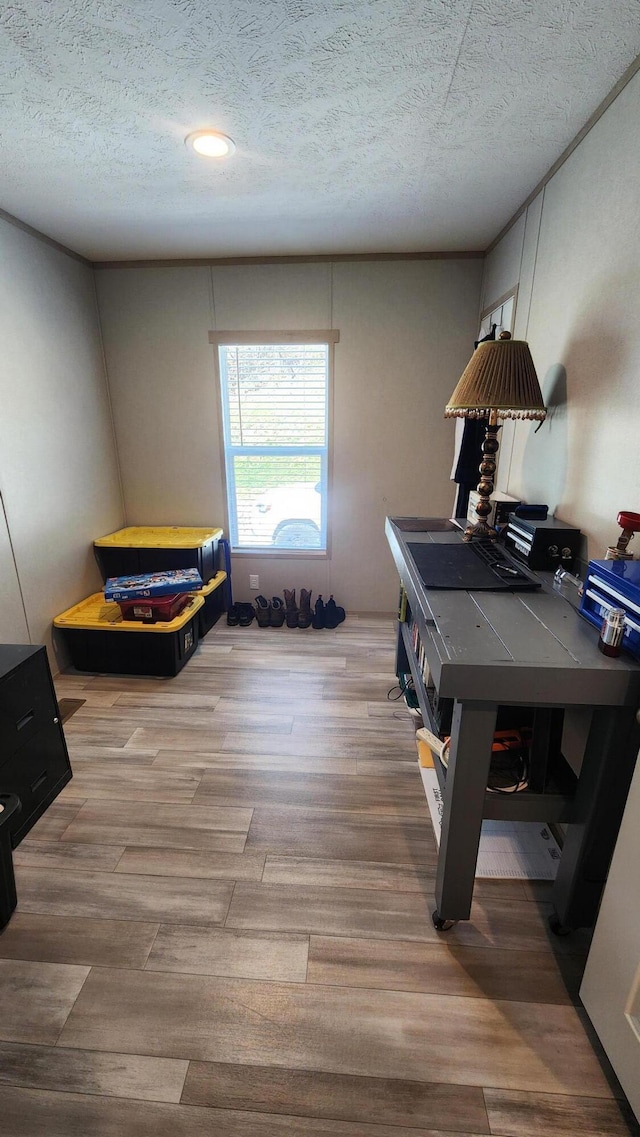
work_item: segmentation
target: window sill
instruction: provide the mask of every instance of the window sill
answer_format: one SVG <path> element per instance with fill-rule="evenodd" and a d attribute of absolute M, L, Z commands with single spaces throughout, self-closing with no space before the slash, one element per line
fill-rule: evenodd
<path fill-rule="evenodd" d="M 230 552 L 233 557 L 263 557 L 267 559 L 300 559 L 323 560 L 329 559 L 329 554 L 328 550 L 281 549 L 268 549 L 263 546 L 253 549 L 245 547 L 238 549 L 231 548 Z"/>

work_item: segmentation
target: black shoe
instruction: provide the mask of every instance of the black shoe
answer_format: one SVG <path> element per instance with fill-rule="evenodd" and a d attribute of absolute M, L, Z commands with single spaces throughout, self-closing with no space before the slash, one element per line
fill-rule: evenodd
<path fill-rule="evenodd" d="M 314 615 L 312 621 L 312 627 L 317 630 L 325 628 L 325 606 L 321 594 L 317 600 L 314 607 Z"/>
<path fill-rule="evenodd" d="M 228 610 L 227 615 L 227 625 L 232 626 L 236 626 L 239 624 L 239 620 L 238 605 L 233 603 Z"/>
<path fill-rule="evenodd" d="M 332 595 L 331 596 L 325 607 L 325 622 L 324 626 L 329 629 L 335 629 L 339 624 L 345 620 L 346 614 L 345 609 L 336 605 Z"/>
<path fill-rule="evenodd" d="M 298 609 L 296 605 L 295 589 L 293 590 L 284 589 L 284 594 L 286 611 L 285 613 L 286 623 L 288 628 L 298 628 Z"/>
<path fill-rule="evenodd" d="M 273 596 L 271 602 L 270 625 L 272 627 L 282 627 L 285 620 L 285 610 L 283 600 L 279 597 Z"/>
<path fill-rule="evenodd" d="M 244 627 L 249 626 L 252 622 L 255 616 L 253 604 L 244 602 L 246 603 L 238 603 L 236 606 L 238 610 L 238 620 L 239 626 Z"/>

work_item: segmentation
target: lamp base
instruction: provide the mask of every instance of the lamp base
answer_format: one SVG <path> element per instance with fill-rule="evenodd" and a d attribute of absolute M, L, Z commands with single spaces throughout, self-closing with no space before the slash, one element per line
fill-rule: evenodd
<path fill-rule="evenodd" d="M 496 467 L 496 457 L 499 447 L 497 435 L 499 427 L 496 410 L 492 410 L 488 420 L 485 438 L 482 445 L 483 458 L 479 468 L 480 478 L 477 488 L 479 500 L 476 507 L 477 522 L 468 526 L 463 536 L 464 542 L 469 542 L 475 539 L 495 541 L 498 535 L 496 529 L 488 523 L 487 519 L 492 511 L 490 498 L 494 488 L 494 478 Z"/>
<path fill-rule="evenodd" d="M 496 540 L 498 536 L 497 530 L 488 524 L 485 520 L 480 520 L 474 524 L 467 527 L 462 538 L 464 542 L 470 542 L 474 539 Z"/>

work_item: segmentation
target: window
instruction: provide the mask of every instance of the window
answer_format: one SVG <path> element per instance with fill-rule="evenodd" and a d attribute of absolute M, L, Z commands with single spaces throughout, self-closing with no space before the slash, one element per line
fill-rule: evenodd
<path fill-rule="evenodd" d="M 230 541 L 232 550 L 284 551 L 289 550 L 324 552 L 327 548 L 328 435 L 331 345 L 337 334 L 302 333 L 300 341 L 283 337 L 281 341 L 239 334 L 236 341 L 212 332 L 211 339 L 217 343 L 223 420 L 223 434 Z"/>

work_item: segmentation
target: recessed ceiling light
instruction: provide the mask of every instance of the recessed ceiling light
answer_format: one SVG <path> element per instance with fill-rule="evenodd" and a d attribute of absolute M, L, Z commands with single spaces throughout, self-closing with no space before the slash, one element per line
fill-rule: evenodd
<path fill-rule="evenodd" d="M 220 132 L 213 130 L 200 130 L 191 133 L 185 138 L 185 143 L 201 156 L 218 158 L 227 157 L 235 151 L 235 145 L 231 138 Z"/>

